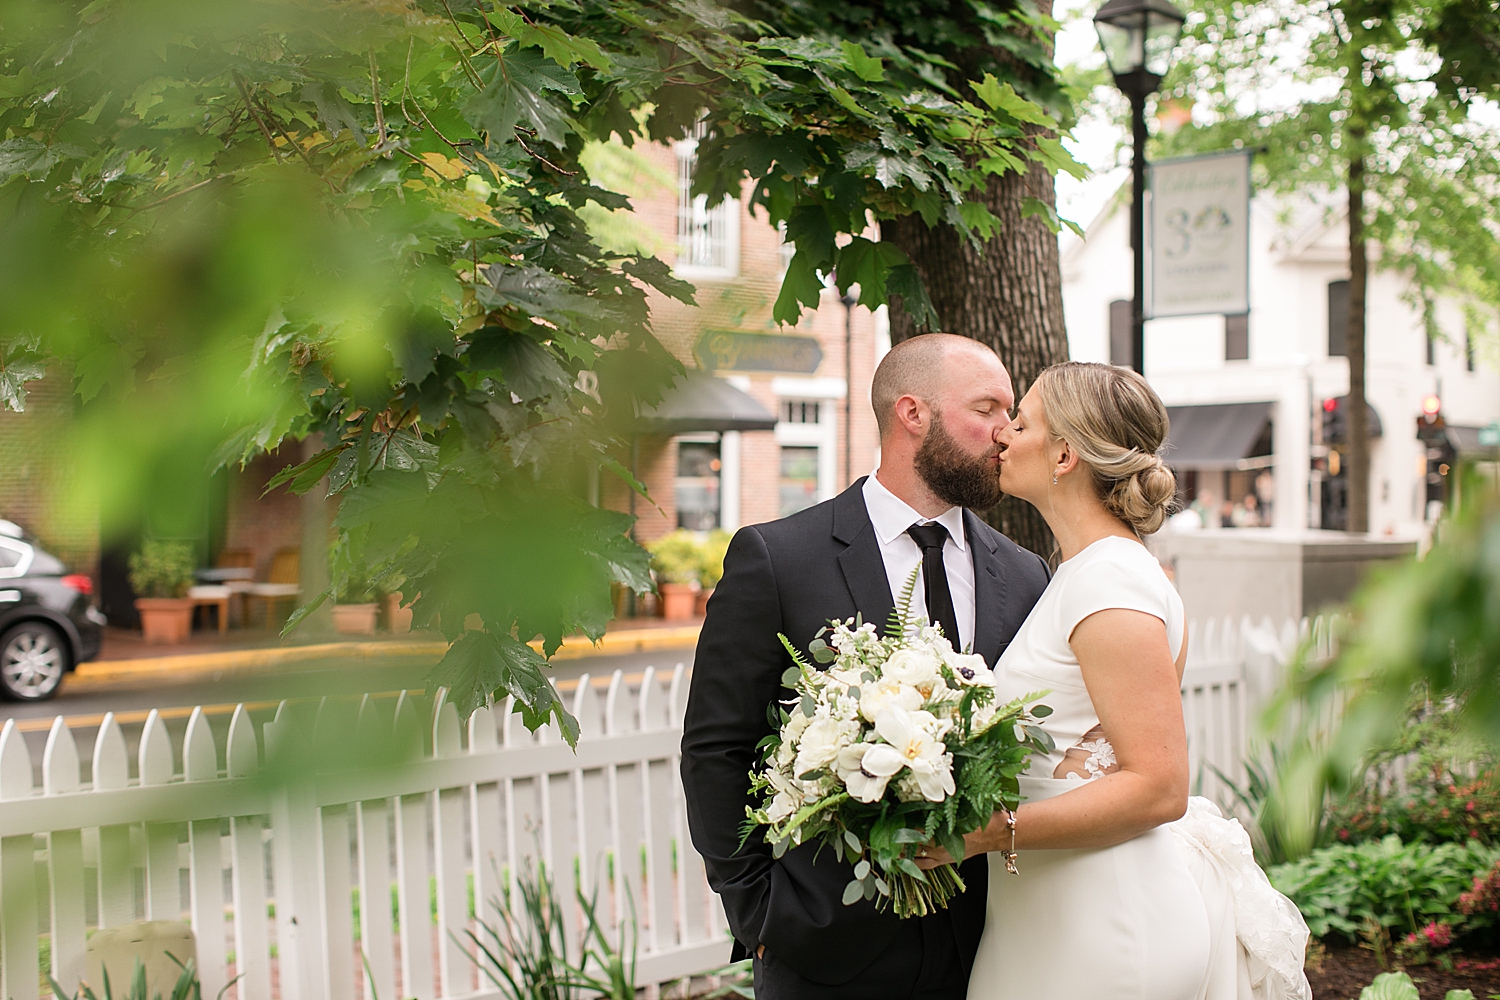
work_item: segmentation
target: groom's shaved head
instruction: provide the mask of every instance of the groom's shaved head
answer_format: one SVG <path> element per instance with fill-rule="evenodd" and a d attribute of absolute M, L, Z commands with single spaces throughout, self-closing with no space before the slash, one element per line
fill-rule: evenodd
<path fill-rule="evenodd" d="M 871 398 L 881 438 L 885 438 L 891 426 L 896 400 L 905 395 L 911 395 L 935 407 L 941 398 L 951 356 L 979 352 L 992 358 L 995 354 L 990 347 L 970 338 L 946 333 L 930 333 L 916 336 L 894 345 L 877 367 L 871 383 Z"/>

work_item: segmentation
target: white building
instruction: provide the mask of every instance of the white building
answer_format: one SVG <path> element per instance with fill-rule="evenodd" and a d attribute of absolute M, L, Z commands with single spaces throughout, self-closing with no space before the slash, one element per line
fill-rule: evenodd
<path fill-rule="evenodd" d="M 1218 500 L 1240 500 L 1259 483 L 1266 499 L 1275 498 L 1269 515 L 1276 528 L 1342 527 L 1340 500 L 1346 474 L 1332 477 L 1341 461 L 1321 445 L 1324 402 L 1348 393 L 1348 364 L 1341 352 L 1341 308 L 1347 308 L 1348 261 L 1345 216 L 1309 206 L 1288 222 L 1285 204 L 1263 195 L 1252 200 L 1250 219 L 1250 312 L 1245 317 L 1211 315 L 1150 320 L 1145 325 L 1146 376 L 1172 411 L 1178 471 L 1189 500 L 1208 491 Z M 1463 312 L 1454 302 L 1439 303 L 1438 318 L 1444 337 L 1430 344 L 1420 312 L 1402 299 L 1407 281 L 1372 262 L 1367 301 L 1367 397 L 1379 420 L 1382 435 L 1372 442 L 1370 525 L 1373 533 L 1407 535 L 1419 531 L 1427 514 L 1428 445 L 1417 438 L 1416 425 L 1426 396 L 1439 396 L 1450 443 L 1466 452 L 1476 447 L 1479 429 L 1500 418 L 1500 378 L 1493 359 L 1467 340 Z M 1062 259 L 1063 295 L 1072 358 L 1128 364 L 1132 258 L 1127 197 L 1114 200 L 1088 230 L 1088 239 L 1065 246 Z M 1202 409 L 1225 404 L 1255 404 L 1226 409 Z"/>

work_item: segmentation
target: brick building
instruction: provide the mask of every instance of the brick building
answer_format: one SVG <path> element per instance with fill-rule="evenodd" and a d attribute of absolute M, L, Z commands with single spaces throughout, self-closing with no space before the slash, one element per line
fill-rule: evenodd
<path fill-rule="evenodd" d="M 835 289 L 825 289 L 818 310 L 806 310 L 796 328 L 778 327 L 770 316 L 792 249 L 765 217 L 748 211 L 750 188 L 714 207 L 690 194 L 696 142 L 691 140 L 670 145 L 638 145 L 629 151 L 614 143 L 607 152 L 620 172 L 611 180 L 632 195 L 636 232 L 618 235 L 673 262 L 676 274 L 695 283 L 697 308 L 654 295 L 651 320 L 659 340 L 690 369 L 709 371 L 751 397 L 776 421 L 768 430 L 641 435 L 622 464 L 633 466 L 657 505 L 635 502 L 637 540 L 648 542 L 676 528 L 729 528 L 772 520 L 831 497 L 876 465 L 879 438 L 868 398 L 873 369 L 889 338 L 883 316 L 859 306 L 847 311 Z M 632 510 L 630 491 L 612 477 L 603 484 L 602 502 L 615 509 Z"/>

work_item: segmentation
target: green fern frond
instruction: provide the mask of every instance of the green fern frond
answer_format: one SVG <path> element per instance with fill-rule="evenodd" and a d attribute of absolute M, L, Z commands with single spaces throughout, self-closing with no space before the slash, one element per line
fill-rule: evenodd
<path fill-rule="evenodd" d="M 906 582 L 887 621 L 886 638 L 898 638 L 905 637 L 921 627 L 921 618 L 911 613 L 911 604 L 921 569 L 920 561 L 913 569 Z"/>
<path fill-rule="evenodd" d="M 800 650 L 782 633 L 778 633 L 778 638 L 788 653 L 799 670 L 803 670 L 812 669 L 812 665 L 808 663 L 803 657 Z"/>

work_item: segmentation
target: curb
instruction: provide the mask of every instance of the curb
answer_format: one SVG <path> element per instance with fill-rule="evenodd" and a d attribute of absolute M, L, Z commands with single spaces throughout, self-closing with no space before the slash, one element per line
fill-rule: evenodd
<path fill-rule="evenodd" d="M 445 641 L 424 640 L 405 642 L 337 642 L 289 647 L 276 647 L 86 663 L 79 666 L 65 683 L 73 690 L 107 686 L 122 682 L 159 679 L 181 681 L 202 676 L 217 678 L 226 672 L 238 673 L 331 659 L 360 662 L 388 658 L 427 658 L 436 662 L 449 648 Z M 596 644 L 579 637 L 569 638 L 551 659 L 557 661 L 659 650 L 690 648 L 696 644 L 700 625 L 678 627 L 623 630 L 605 634 Z M 535 641 L 532 646 L 540 652 L 541 644 Z"/>

